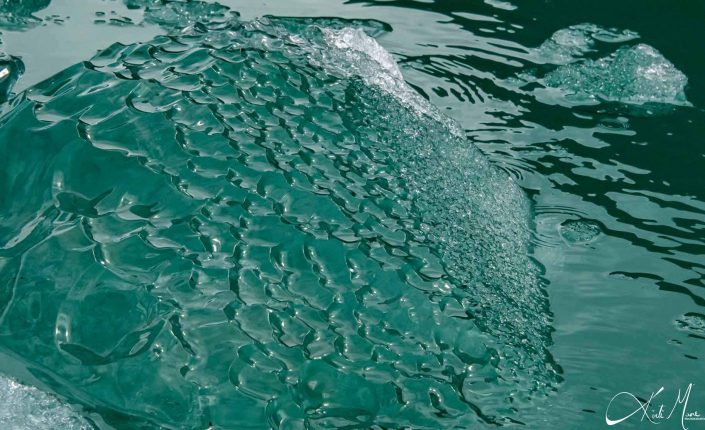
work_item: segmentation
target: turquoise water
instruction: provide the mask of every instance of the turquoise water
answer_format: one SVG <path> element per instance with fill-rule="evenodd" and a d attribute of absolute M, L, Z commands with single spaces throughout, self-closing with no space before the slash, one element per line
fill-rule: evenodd
<path fill-rule="evenodd" d="M 650 407 L 672 409 L 678 392 L 693 384 L 686 411 L 705 411 L 702 383 L 703 228 L 702 67 L 687 41 L 699 40 L 701 5 L 668 8 L 660 3 L 487 2 L 226 2 L 222 3 L 54 2 L 0 2 L 1 41 L 0 104 L 0 245 L 0 372 L 50 395 L 0 377 L 1 423 L 19 428 L 478 428 L 508 425 L 554 429 L 608 428 L 604 417 L 622 418 L 637 406 L 624 395 L 606 410 L 613 396 L 627 391 L 643 399 L 665 387 Z M 663 419 L 659 428 L 697 428 L 700 422 Z M 613 428 L 650 428 L 653 424 L 637 415 Z"/>

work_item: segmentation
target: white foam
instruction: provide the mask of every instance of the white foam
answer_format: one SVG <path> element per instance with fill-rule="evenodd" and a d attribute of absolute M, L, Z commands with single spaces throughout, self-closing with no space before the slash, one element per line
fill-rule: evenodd
<path fill-rule="evenodd" d="M 48 429 L 75 430 L 92 429 L 90 425 L 68 405 L 60 401 L 56 398 L 33 387 L 20 384 L 14 380 L 0 375 L 0 428 L 10 430 L 41 430 Z"/>

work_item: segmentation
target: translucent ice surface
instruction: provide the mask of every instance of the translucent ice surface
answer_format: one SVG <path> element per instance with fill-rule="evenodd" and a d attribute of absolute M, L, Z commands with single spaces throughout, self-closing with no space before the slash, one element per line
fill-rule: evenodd
<path fill-rule="evenodd" d="M 0 222 L 0 345 L 59 380 L 56 390 L 70 398 L 77 392 L 112 425 L 125 427 L 148 426 L 240 428 L 290 428 L 303 422 L 312 427 L 387 427 L 444 428 L 508 422 L 517 410 L 550 393 L 558 379 L 550 354 L 550 318 L 537 267 L 530 258 L 530 207 L 520 188 L 460 135 L 457 126 L 407 86 L 391 55 L 352 22 L 265 18 L 250 22 L 193 14 L 187 26 L 143 44 L 114 45 L 20 94 L 0 121 Z"/>

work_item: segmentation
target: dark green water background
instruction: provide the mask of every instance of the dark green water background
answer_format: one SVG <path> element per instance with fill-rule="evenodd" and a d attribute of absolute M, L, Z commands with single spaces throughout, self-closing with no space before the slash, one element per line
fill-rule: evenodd
<path fill-rule="evenodd" d="M 705 311 L 705 112 L 704 3 L 647 0 L 486 2 L 478 1 L 331 1 L 325 0 L 249 1 L 223 1 L 247 19 L 267 14 L 279 16 L 320 16 L 379 19 L 394 29 L 380 38 L 378 42 L 394 55 L 408 84 L 462 125 L 468 138 L 521 186 L 533 202 L 533 255 L 542 267 L 552 315 L 553 344 L 549 349 L 562 371 L 563 382 L 556 387 L 557 393 L 520 417 L 530 429 L 605 429 L 605 410 L 612 396 L 626 390 L 644 398 L 664 386 L 663 401 L 670 410 L 678 390 L 693 384 L 689 407 L 705 412 Z M 620 103 L 574 106 L 569 103 L 553 104 L 507 88 L 506 80 L 517 73 L 543 67 L 527 50 L 539 46 L 556 31 L 581 23 L 638 32 L 639 41 L 655 48 L 689 79 L 685 94 L 693 106 L 654 108 L 655 113 Z M 128 10 L 119 2 L 56 0 L 35 14 L 46 23 L 25 31 L 3 30 L 2 38 L 6 52 L 22 57 L 27 70 L 15 88 L 25 89 L 119 40 L 125 44 L 148 40 L 163 31 L 156 26 L 124 26 L 95 24 L 97 11 L 139 18 L 141 11 Z M 649 428 L 653 425 L 634 418 L 613 428 Z M 576 225 L 588 235 L 577 241 L 569 229 Z M 675 418 L 656 428 L 681 428 Z M 689 429 L 705 426 L 702 422 L 690 422 Z"/>

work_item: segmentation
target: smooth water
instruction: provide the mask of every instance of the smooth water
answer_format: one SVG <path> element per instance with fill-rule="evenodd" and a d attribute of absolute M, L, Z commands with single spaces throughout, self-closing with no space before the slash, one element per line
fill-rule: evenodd
<path fill-rule="evenodd" d="M 281 2 L 229 1 L 222 4 L 53 0 L 41 2 L 0 2 L 0 101 L 0 203 L 0 372 L 50 394 L 0 378 L 1 425 L 13 428 L 82 428 L 479 428 L 516 424 L 535 429 L 604 428 L 609 400 L 624 390 L 646 399 L 663 386 L 658 402 L 670 410 L 679 391 L 693 384 L 687 411 L 705 410 L 702 364 L 705 217 L 703 128 L 704 66 L 687 41 L 699 40 L 702 6 L 669 7 L 658 2 L 470 2 Z M 616 427 L 647 428 L 654 424 L 635 417 Z M 612 407 L 613 418 L 637 407 L 627 400 Z M 660 428 L 681 428 L 681 419 L 662 420 Z"/>

